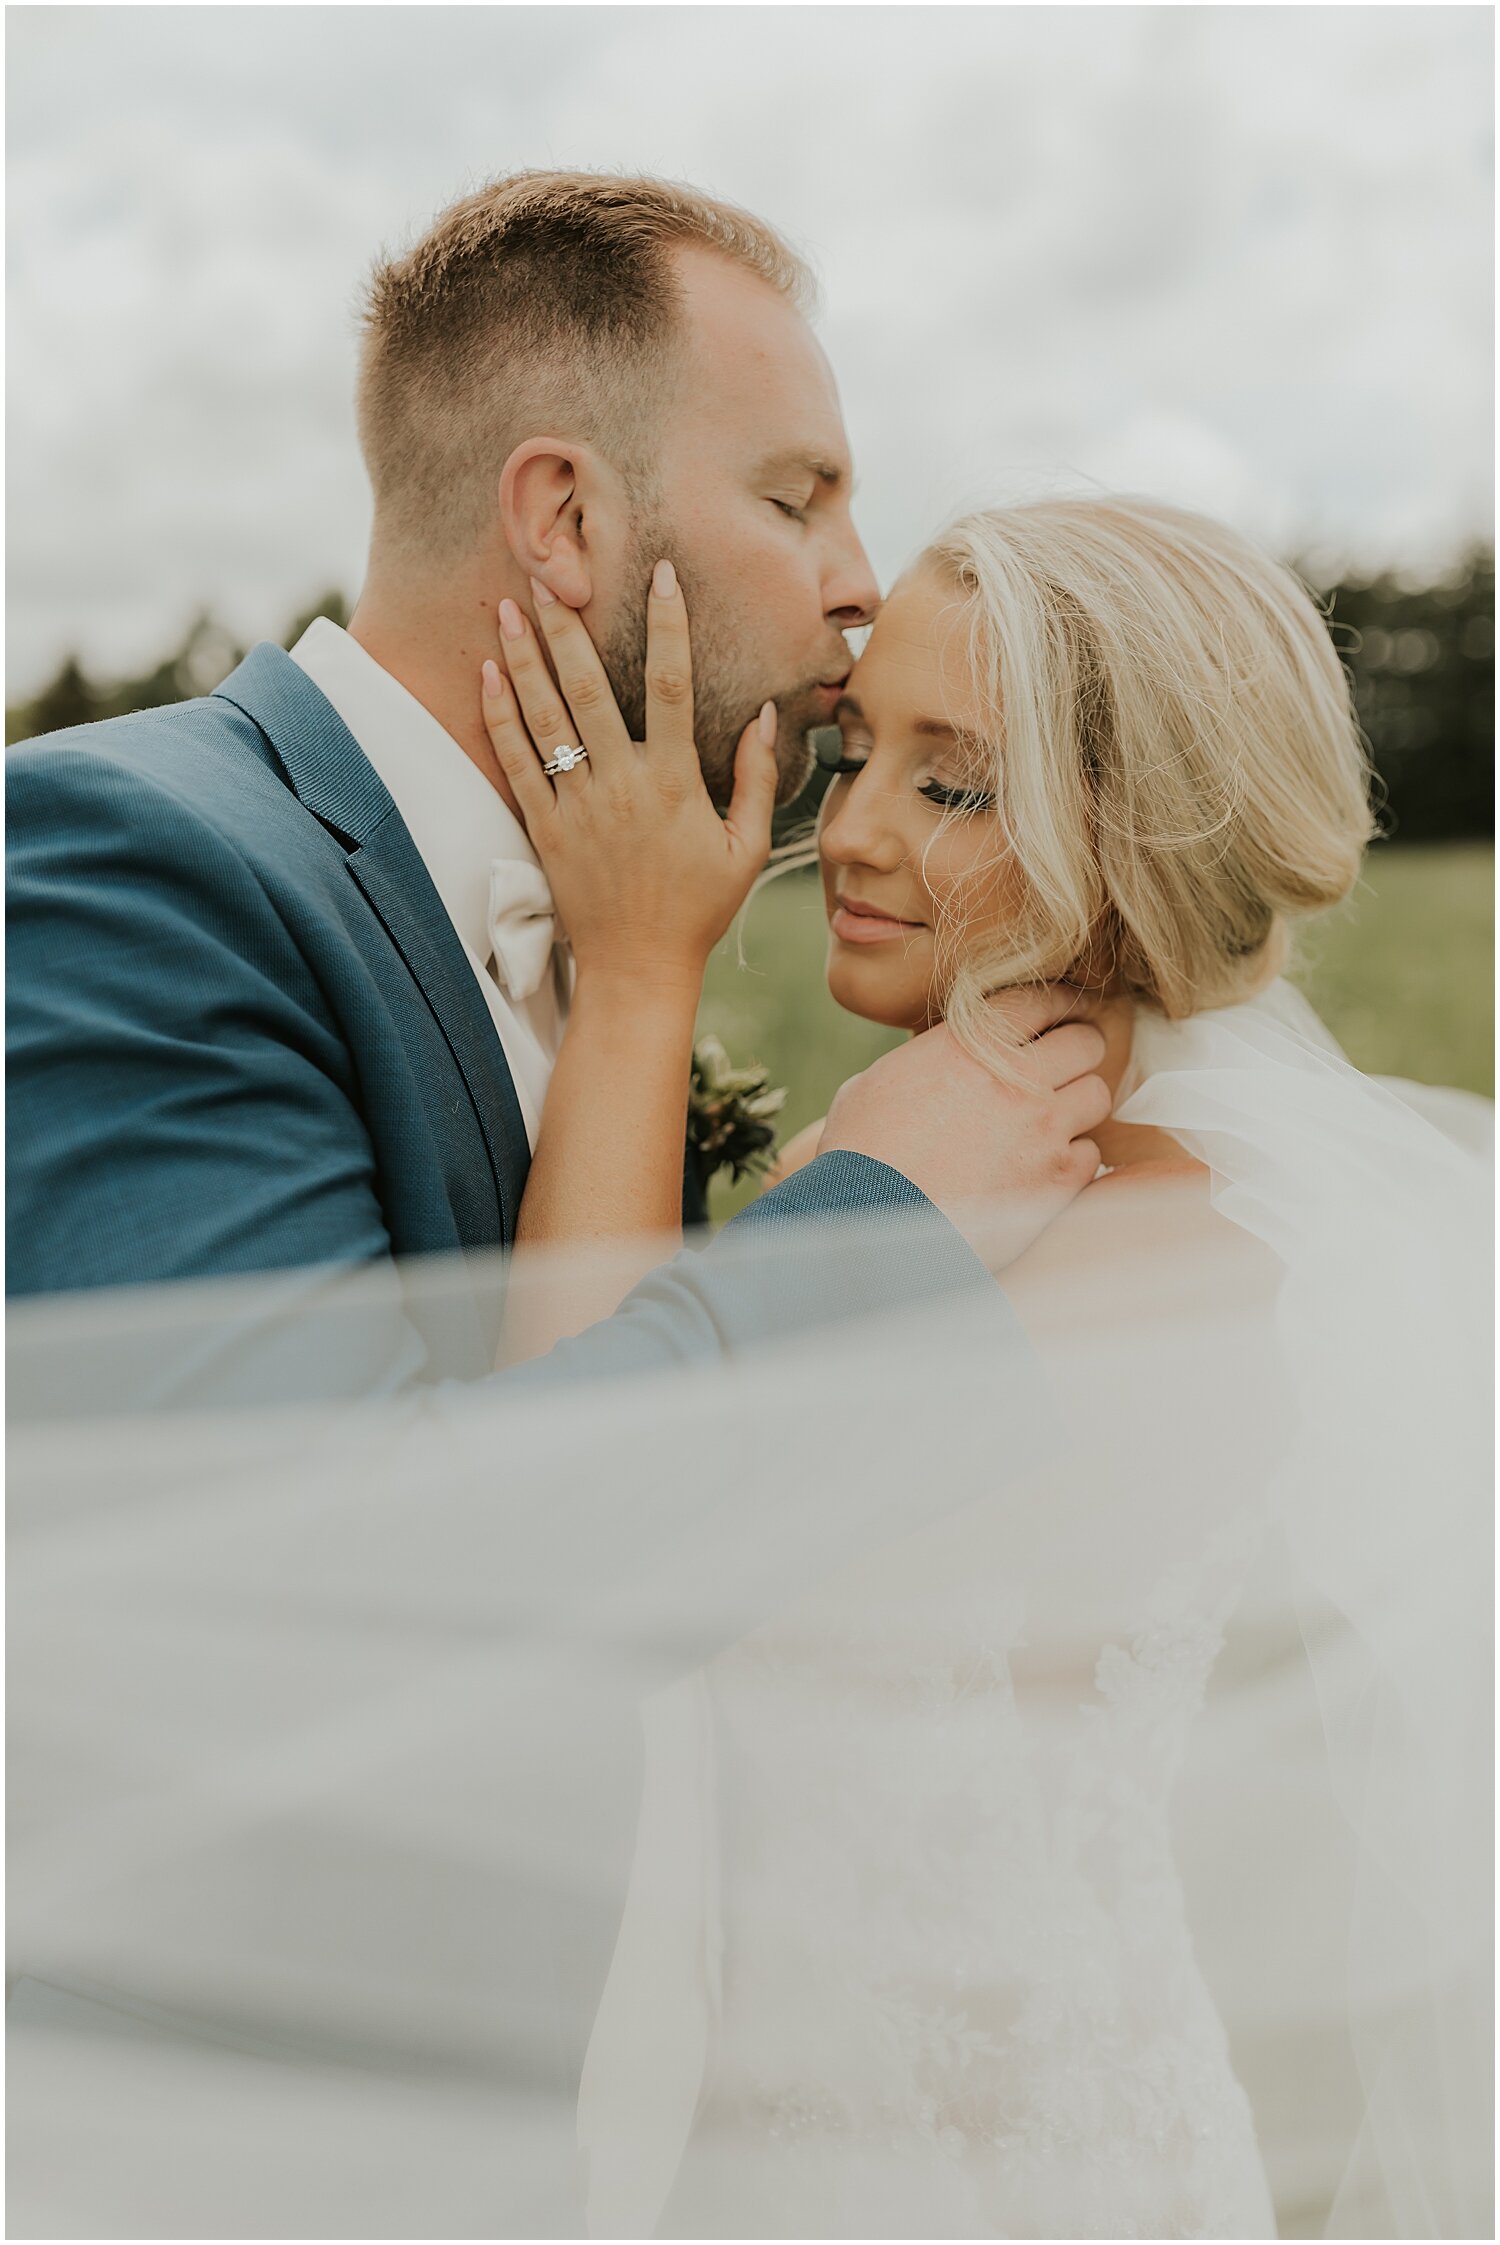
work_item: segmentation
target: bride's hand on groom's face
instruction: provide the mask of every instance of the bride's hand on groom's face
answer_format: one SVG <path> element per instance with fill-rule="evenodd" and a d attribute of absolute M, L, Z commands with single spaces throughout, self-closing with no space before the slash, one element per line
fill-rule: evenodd
<path fill-rule="evenodd" d="M 541 640 L 512 601 L 500 604 L 497 660 L 484 663 L 481 684 L 483 721 L 546 874 L 583 983 L 614 985 L 633 996 L 679 985 L 695 996 L 708 955 L 728 927 L 768 857 L 777 780 L 775 709 L 768 703 L 739 741 L 729 813 L 721 819 L 704 786 L 694 736 L 690 638 L 685 603 L 670 563 L 660 563 L 647 602 L 646 696 L 647 740 L 632 742 L 586 627 L 578 614 L 533 582 Z"/>

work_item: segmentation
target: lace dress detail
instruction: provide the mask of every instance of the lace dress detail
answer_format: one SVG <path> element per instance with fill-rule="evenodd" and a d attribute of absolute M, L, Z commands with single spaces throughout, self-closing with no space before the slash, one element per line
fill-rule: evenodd
<path fill-rule="evenodd" d="M 891 1557 L 891 1601 L 877 1614 L 868 1577 L 859 1587 L 862 1627 L 836 1637 L 833 1611 L 741 1647 L 709 1672 L 723 1855 L 721 1987 L 708 2082 L 660 2234 L 710 2234 L 734 2206 L 742 2235 L 1267 2236 L 1273 2225 L 1247 2104 L 1234 2077 L 1218 2017 L 1196 1971 L 1168 1829 L 1169 1791 L 1240 1580 L 1247 1537 L 1232 1531 L 1156 1584 L 1131 1635 L 1106 1642 L 1071 1675 L 1028 1676 L 1026 1602 L 963 1597 L 946 1614 L 947 1652 L 916 1646 L 895 1662 L 924 1554 L 909 1544 Z M 949 1580 L 975 1582 L 976 1549 Z"/>

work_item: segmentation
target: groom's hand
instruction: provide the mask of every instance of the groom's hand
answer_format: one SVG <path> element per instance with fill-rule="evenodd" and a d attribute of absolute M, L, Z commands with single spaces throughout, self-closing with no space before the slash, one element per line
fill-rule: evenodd
<path fill-rule="evenodd" d="M 818 1151 L 858 1151 L 903 1173 L 953 1222 L 993 1272 L 1014 1261 L 1092 1178 L 1100 1163 L 1099 1149 L 1090 1135 L 1111 1113 L 1112 1094 L 1096 1071 L 1106 1052 L 1104 1035 L 1085 1018 L 1092 1004 L 1075 989 L 1057 987 L 1001 993 L 990 1001 L 1018 1035 L 1030 1040 L 1016 1054 L 1017 1082 L 1002 1082 L 963 1049 L 945 1024 L 922 1033 L 846 1083 L 833 1101 Z"/>

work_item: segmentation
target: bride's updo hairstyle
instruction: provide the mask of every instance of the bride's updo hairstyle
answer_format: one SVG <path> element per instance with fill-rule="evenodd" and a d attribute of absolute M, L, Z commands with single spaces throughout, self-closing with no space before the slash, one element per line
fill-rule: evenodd
<path fill-rule="evenodd" d="M 984 992 L 1033 979 L 1067 979 L 1126 992 L 1173 1019 L 1245 999 L 1282 969 L 1290 920 L 1336 905 L 1352 888 L 1372 829 L 1366 757 L 1352 710 L 1349 683 L 1317 607 L 1293 574 L 1218 522 L 1133 496 L 1037 501 L 968 515 L 930 546 L 918 566 L 947 576 L 961 597 L 976 699 L 994 755 L 993 785 L 1009 898 L 1000 932 L 980 938 L 951 921 L 936 932 L 947 959 L 945 1017 L 970 1050 L 993 1061 L 995 1033 Z"/>

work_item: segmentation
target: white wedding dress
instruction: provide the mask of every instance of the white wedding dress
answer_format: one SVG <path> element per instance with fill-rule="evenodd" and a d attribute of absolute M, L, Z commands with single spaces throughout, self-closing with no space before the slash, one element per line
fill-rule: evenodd
<path fill-rule="evenodd" d="M 723 1359 L 528 1392 L 453 1383 L 370 1397 L 348 1381 L 394 1308 L 436 1336 L 504 1266 L 342 1274 L 309 1301 L 304 1274 L 18 1307 L 9 1338 L 8 2211 L 16 2235 L 272 2237 L 1490 2235 L 1491 1483 L 1488 1103 L 1361 1078 L 1288 989 L 1178 1026 L 1141 1019 L 1123 1117 L 1173 1133 L 1213 1174 L 1167 1187 L 1124 1177 L 1083 1196 L 1007 1277 L 1025 1349 L 988 1283 L 862 1312 L 867 1257 L 926 1254 L 897 1218 L 725 1236 L 758 1287 L 845 1280 L 851 1318 Z"/>
<path fill-rule="evenodd" d="M 1447 1676 L 1414 1622 L 1412 1504 L 1421 1491 L 1437 1546 L 1435 1605 L 1456 1622 L 1453 1523 L 1474 1519 L 1476 1452 L 1459 1430 L 1486 1377 L 1483 1291 L 1454 1295 L 1482 1190 L 1486 1102 L 1359 1078 L 1288 987 L 1180 1026 L 1141 1016 L 1118 1114 L 1168 1130 L 1212 1169 L 1213 1211 L 1195 1184 L 1132 1205 L 1110 1267 L 1081 1287 L 1065 1249 L 1013 1274 L 1015 1303 L 1056 1386 L 1065 1438 L 1053 1463 L 1006 1486 L 1006 1425 L 990 1426 L 997 1493 L 861 1562 L 646 1707 L 646 1781 L 631 1895 L 585 2069 L 579 2120 L 595 2236 L 1271 2237 L 1281 2222 L 1370 2234 L 1456 2234 L 1443 2152 L 1381 2137 L 1368 2048 L 1377 2048 L 1381 2095 L 1467 2031 L 1430 2005 L 1402 2043 L 1401 1932 L 1359 1922 L 1376 1870 L 1412 1902 L 1411 1954 L 1434 1938 L 1435 1894 L 1389 1858 L 1433 1757 L 1409 1737 L 1380 1742 L 1379 1693 L 1462 1733 L 1473 1674 Z M 1372 1672 L 1346 1676 L 1348 1649 L 1319 1651 L 1317 1601 L 1347 1624 Z M 1371 1374 L 1378 1344 L 1394 1350 L 1412 1410 L 1395 1410 Z M 1429 1835 L 1439 1883 L 1458 1859 L 1442 1797 Z M 983 1418 L 984 1394 L 954 1392 L 952 1414 Z M 1277 1566 L 1296 1577 L 1298 1602 L 1277 1601 Z M 1230 1683 L 1211 1696 L 1231 1621 Z M 1451 1396 L 1450 1447 L 1428 1439 Z M 1461 2014 L 1467 1960 L 1444 1982 Z"/>

